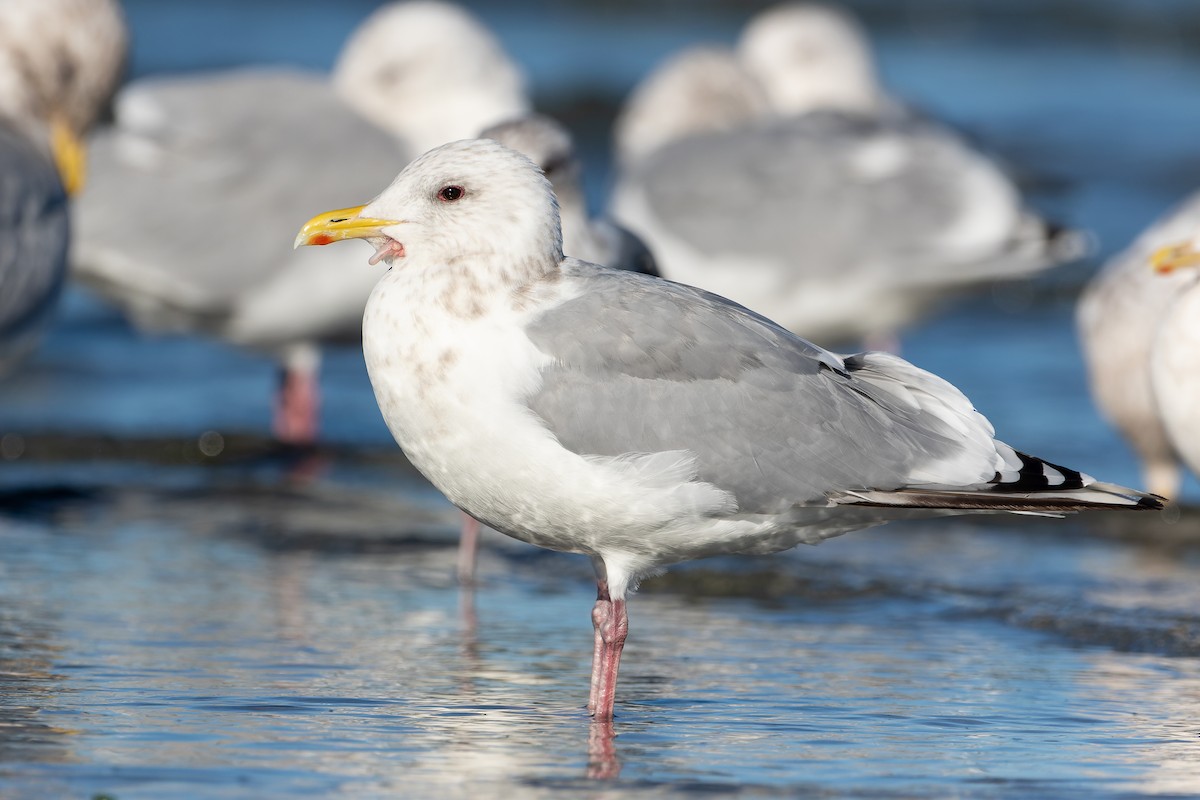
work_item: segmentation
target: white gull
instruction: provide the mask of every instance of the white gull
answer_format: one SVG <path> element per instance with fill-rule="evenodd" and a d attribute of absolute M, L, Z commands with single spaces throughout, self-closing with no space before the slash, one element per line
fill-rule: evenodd
<path fill-rule="evenodd" d="M 205 74 L 141 79 L 123 90 L 117 102 L 115 128 L 97 139 L 93 156 L 94 180 L 80 199 L 74 263 L 78 276 L 117 304 L 144 330 L 199 333 L 268 353 L 281 361 L 283 380 L 274 415 L 276 433 L 283 441 L 311 442 L 317 434 L 319 343 L 358 338 L 362 311 L 376 276 L 364 264 L 339 252 L 290 253 L 277 247 L 318 204 L 341 196 L 347 203 L 375 191 L 379 172 L 393 172 L 431 146 L 478 133 L 483 127 L 524 112 L 529 106 L 517 68 L 482 24 L 455 4 L 424 1 L 387 4 L 365 20 L 346 43 L 332 76 L 282 68 L 249 67 Z M 253 224 L 229 226 L 235 217 Z"/>
<path fill-rule="evenodd" d="M 374 200 L 364 206 L 318 215 L 301 229 L 296 246 L 363 237 L 376 247 L 372 261 L 391 265 L 371 295 L 363 321 L 363 352 L 383 418 L 411 462 L 460 509 L 501 532 L 535 545 L 590 556 L 596 571 L 595 646 L 589 708 L 598 719 L 611 719 L 620 656 L 628 628 L 625 597 L 641 578 L 680 561 L 722 554 L 774 552 L 897 518 L 981 510 L 1055 513 L 1095 507 L 1159 508 L 1159 500 L 1020 453 L 993 438 L 993 428 L 952 385 L 890 354 L 838 356 L 721 297 L 682 285 L 563 257 L 556 201 L 546 178 L 526 157 L 487 139 L 446 144 L 415 160 Z"/>
<path fill-rule="evenodd" d="M 110 0 L 0 0 L 0 374 L 12 367 L 36 345 L 60 294 L 68 271 L 68 195 L 80 189 L 87 169 L 82 138 L 109 104 L 125 61 L 128 38 L 119 6 Z"/>
<path fill-rule="evenodd" d="M 1156 275 L 1149 266 L 1155 252 L 1188 238 L 1200 227 L 1200 193 L 1194 193 L 1136 238 L 1126 249 L 1109 260 L 1083 291 L 1076 309 L 1077 329 L 1087 365 L 1092 396 L 1102 414 L 1127 440 L 1141 462 L 1143 480 L 1149 491 L 1175 498 L 1181 485 L 1180 457 L 1163 423 L 1161 410 L 1152 385 L 1151 360 L 1158 355 L 1155 344 L 1161 325 L 1183 291 L 1196 281 L 1192 270 L 1178 270 Z"/>
<path fill-rule="evenodd" d="M 1180 242 L 1165 245 L 1152 255 L 1152 264 L 1159 276 L 1153 279 L 1168 284 L 1174 297 L 1165 311 L 1159 317 L 1151 345 L 1149 368 L 1153 396 L 1163 428 L 1178 458 L 1186 464 L 1194 475 L 1200 476 L 1200 273 L 1200 222 L 1194 208 L 1185 208 L 1179 214 L 1191 223 L 1188 238 Z M 1187 281 L 1180 286 L 1180 278 Z"/>

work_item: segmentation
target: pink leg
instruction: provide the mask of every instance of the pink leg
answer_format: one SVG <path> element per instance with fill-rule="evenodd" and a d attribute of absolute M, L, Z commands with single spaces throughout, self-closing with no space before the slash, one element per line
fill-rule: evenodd
<path fill-rule="evenodd" d="M 620 658 L 628 631 L 628 620 L 625 599 L 610 599 L 606 580 L 599 580 L 598 585 L 598 595 L 592 614 L 594 628 L 596 633 L 589 704 L 589 711 L 597 721 L 607 721 L 613 719 L 613 710 Z"/>
<path fill-rule="evenodd" d="M 464 584 L 470 584 L 475 582 L 477 556 L 481 530 L 481 522 L 462 511 L 462 524 L 458 554 L 457 571 L 459 581 Z"/>
<path fill-rule="evenodd" d="M 604 645 L 599 622 L 600 618 L 599 613 L 601 603 L 610 603 L 607 581 L 602 578 L 597 578 L 597 599 L 592 614 L 594 629 L 594 646 L 588 706 L 589 714 L 594 714 L 596 709 L 597 695 L 600 679 Z"/>
<path fill-rule="evenodd" d="M 282 442 L 293 444 L 312 445 L 317 439 L 319 408 L 319 388 L 316 372 L 298 369 L 284 369 L 274 411 L 273 429 L 276 437 Z"/>

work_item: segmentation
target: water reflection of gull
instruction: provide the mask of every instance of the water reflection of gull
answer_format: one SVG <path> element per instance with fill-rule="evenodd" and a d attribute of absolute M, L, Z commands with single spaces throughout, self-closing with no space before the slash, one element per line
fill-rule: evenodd
<path fill-rule="evenodd" d="M 253 68 L 175 78 L 145 78 L 125 88 L 118 101 L 116 127 L 96 142 L 94 183 L 81 198 L 75 262 L 80 276 L 124 308 L 141 327 L 206 333 L 276 354 L 285 368 L 274 427 L 284 441 L 311 441 L 316 433 L 318 342 L 357 337 L 363 306 L 377 275 L 360 261 L 335 252 L 291 253 L 286 245 L 315 202 L 359 198 L 376 190 L 379 170 L 394 171 L 424 149 L 447 140 L 477 135 L 480 128 L 523 112 L 528 107 L 518 71 L 490 33 L 464 11 L 450 4 L 423 1 L 388 5 L 376 12 L 349 39 L 331 77 L 292 70 Z"/>
<path fill-rule="evenodd" d="M 991 426 L 952 385 L 890 354 L 871 353 L 840 358 L 717 296 L 654 278 L 564 258 L 556 202 L 546 177 L 527 158 L 488 139 L 445 144 L 412 162 L 377 198 L 364 206 L 317 215 L 300 230 L 297 246 L 366 238 L 377 249 L 371 260 L 403 265 L 386 272 L 369 300 L 363 323 L 364 356 L 384 419 L 412 463 L 457 506 L 490 526 L 534 545 L 591 556 L 598 581 L 590 709 L 598 719 L 611 719 L 619 663 L 628 628 L 625 595 L 642 578 L 676 562 L 720 554 L 775 552 L 897 518 L 977 510 L 1052 512 L 1094 507 L 1161 508 L 1156 499 L 1029 457 L 996 440 Z"/>
<path fill-rule="evenodd" d="M 614 216 L 643 238 L 654 252 L 664 276 L 719 293 L 769 317 L 801 335 L 826 343 L 867 338 L 884 342 L 950 296 L 981 284 L 1026 276 L 1078 253 L 1074 236 L 1061 237 L 1024 207 L 1017 189 L 999 167 L 945 127 L 908 112 L 878 85 L 868 45 L 853 20 L 825 8 L 787 4 L 749 22 L 736 55 L 708 49 L 667 63 L 665 76 L 652 76 L 631 98 L 617 129 L 622 168 L 612 204 Z M 680 114 L 680 96 L 693 99 L 697 107 Z M 742 87 L 758 83 L 760 91 L 748 94 Z"/>

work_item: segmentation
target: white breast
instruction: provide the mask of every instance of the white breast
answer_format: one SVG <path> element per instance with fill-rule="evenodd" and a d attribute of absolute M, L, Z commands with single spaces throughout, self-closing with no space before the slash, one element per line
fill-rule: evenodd
<path fill-rule="evenodd" d="M 374 290 L 364 317 L 363 346 L 368 371 L 387 426 L 413 464 L 452 502 L 488 524 L 525 541 L 552 549 L 613 557 L 622 553 L 639 562 L 655 562 L 660 546 L 646 532 L 696 528 L 699 519 L 736 509 L 729 494 L 696 480 L 694 460 L 686 452 L 612 459 L 581 455 L 566 450 L 523 401 L 539 387 L 549 357 L 534 346 L 523 330 L 534 311 L 514 305 L 507 295 L 491 299 L 485 312 L 468 318 L 447 310 L 420 279 L 394 268 Z M 569 290 L 559 282 L 540 303 L 558 303 Z M 673 536 L 667 536 L 675 550 L 683 544 Z"/>

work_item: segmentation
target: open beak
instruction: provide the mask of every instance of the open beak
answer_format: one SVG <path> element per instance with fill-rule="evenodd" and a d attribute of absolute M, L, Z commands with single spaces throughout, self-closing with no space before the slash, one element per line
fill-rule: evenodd
<path fill-rule="evenodd" d="M 347 239 L 369 239 L 387 236 L 382 232 L 383 228 L 402 223 L 402 221 L 371 218 L 359 216 L 365 206 L 358 206 L 325 212 L 315 216 L 304 224 L 294 242 L 294 249 L 303 246 L 320 246 Z"/>
<path fill-rule="evenodd" d="M 51 120 L 50 127 L 52 156 L 64 188 L 68 195 L 76 195 L 81 191 L 85 183 L 87 163 L 85 146 L 62 116 L 56 115 Z"/>
<path fill-rule="evenodd" d="M 1200 249 L 1198 249 L 1195 241 L 1189 241 L 1164 247 L 1154 252 L 1151 258 L 1151 264 L 1154 270 L 1162 275 L 1182 268 L 1200 266 Z"/>

